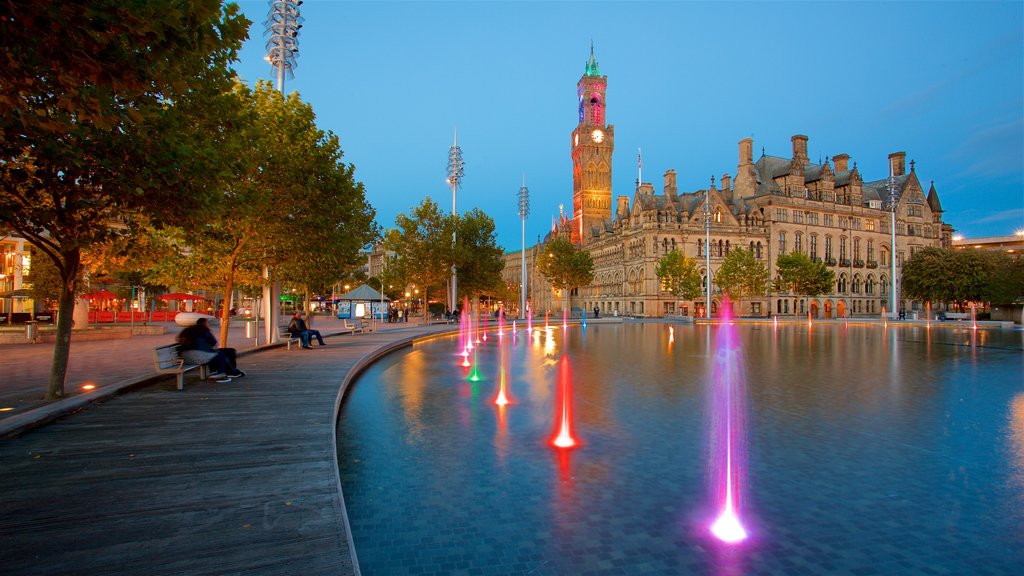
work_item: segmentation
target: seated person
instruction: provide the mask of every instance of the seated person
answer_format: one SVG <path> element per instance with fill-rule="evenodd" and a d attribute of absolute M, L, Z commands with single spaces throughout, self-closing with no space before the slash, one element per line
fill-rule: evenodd
<path fill-rule="evenodd" d="M 184 361 L 191 364 L 205 364 L 210 366 L 213 371 L 210 375 L 219 383 L 231 382 L 233 377 L 242 377 L 246 374 L 237 368 L 237 351 L 232 348 L 217 348 L 217 341 L 208 327 L 207 318 L 199 318 L 195 325 L 187 327 L 179 333 L 176 340 L 180 345 L 181 356 Z"/>
<path fill-rule="evenodd" d="M 315 336 L 320 346 L 324 346 L 325 344 L 319 331 L 308 329 L 303 319 L 303 311 L 296 311 L 293 316 L 288 326 L 288 332 L 292 335 L 298 337 L 303 348 L 307 349 L 311 348 L 311 338 Z"/>

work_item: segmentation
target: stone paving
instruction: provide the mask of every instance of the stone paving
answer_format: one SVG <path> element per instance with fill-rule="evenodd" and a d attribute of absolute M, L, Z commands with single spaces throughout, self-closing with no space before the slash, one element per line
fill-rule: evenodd
<path fill-rule="evenodd" d="M 189 376 L 184 391 L 176 391 L 173 376 L 99 402 L 80 405 L 83 393 L 25 411 L 0 423 L 8 425 L 41 412 L 61 412 L 55 421 L 0 441 L 0 566 L 9 574 L 358 574 L 338 481 L 335 439 L 336 410 L 350 375 L 371 358 L 415 338 L 450 326 L 385 325 L 374 333 L 330 336 L 324 349 L 264 349 L 239 359 L 248 376 L 223 385 Z M 171 335 L 82 344 L 73 350 L 92 359 L 75 370 L 76 378 L 92 378 L 104 389 L 128 387 L 153 375 L 150 347 L 173 340 Z M 19 388 L 31 395 L 45 379 L 47 347 L 22 345 L 0 347 L 4 358 L 3 383 L 11 399 Z"/>

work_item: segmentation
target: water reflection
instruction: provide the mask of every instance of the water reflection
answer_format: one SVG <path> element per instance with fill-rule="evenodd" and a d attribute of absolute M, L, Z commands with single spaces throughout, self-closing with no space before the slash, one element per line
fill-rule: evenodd
<path fill-rule="evenodd" d="M 339 471 L 361 568 L 366 573 L 440 573 L 455 555 L 473 573 L 618 574 L 780 574 L 799 570 L 811 573 L 922 573 L 939 566 L 950 573 L 1012 573 L 1024 560 L 1015 538 L 1024 528 L 1024 393 L 1020 333 L 978 330 L 973 344 L 965 332 L 936 324 L 924 332 L 904 325 L 801 323 L 736 328 L 747 376 L 750 501 L 756 520 L 754 545 L 728 553 L 689 529 L 704 498 L 707 425 L 702 384 L 713 360 L 712 327 L 675 325 L 671 351 L 665 324 L 591 325 L 584 350 L 580 329 L 557 330 L 550 347 L 542 329 L 530 334 L 529 345 L 498 348 L 494 338 L 478 351 L 482 380 L 476 398 L 450 353 L 455 341 L 435 340 L 387 357 L 360 376 L 343 406 L 338 429 Z M 585 442 L 578 450 L 555 450 L 549 446 L 561 355 L 572 364 L 576 425 Z M 504 363 L 508 386 L 513 403 L 503 409 L 493 404 Z"/>

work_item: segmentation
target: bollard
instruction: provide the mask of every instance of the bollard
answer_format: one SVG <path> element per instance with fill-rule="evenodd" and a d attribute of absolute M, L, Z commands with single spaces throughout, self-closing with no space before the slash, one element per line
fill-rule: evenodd
<path fill-rule="evenodd" d="M 38 335 L 38 321 L 31 320 L 26 323 L 26 339 L 34 343 L 36 342 Z"/>
<path fill-rule="evenodd" d="M 256 330 L 255 326 L 255 322 L 247 321 L 249 322 L 245 322 L 245 338 L 250 339 L 255 337 Z"/>

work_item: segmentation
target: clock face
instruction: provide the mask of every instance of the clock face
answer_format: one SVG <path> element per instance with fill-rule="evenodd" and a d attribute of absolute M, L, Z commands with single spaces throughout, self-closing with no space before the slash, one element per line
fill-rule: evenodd
<path fill-rule="evenodd" d="M 578 147 L 579 138 L 579 134 L 577 133 L 574 137 L 574 145 L 577 145 Z"/>
<path fill-rule="evenodd" d="M 599 143 L 603 141 L 604 135 L 603 131 L 599 130 L 594 130 L 591 135 L 593 141 Z"/>

